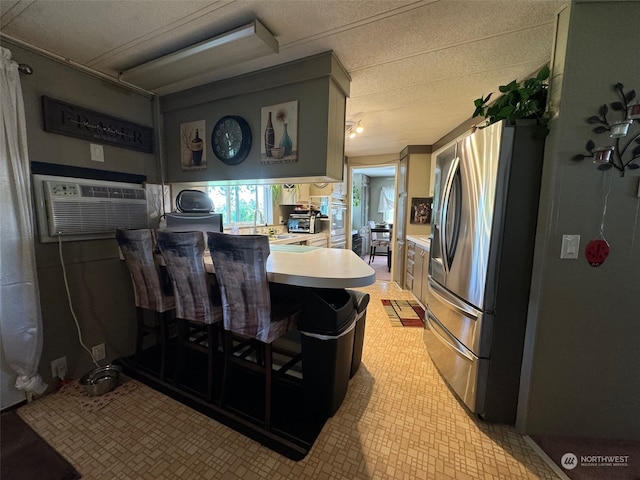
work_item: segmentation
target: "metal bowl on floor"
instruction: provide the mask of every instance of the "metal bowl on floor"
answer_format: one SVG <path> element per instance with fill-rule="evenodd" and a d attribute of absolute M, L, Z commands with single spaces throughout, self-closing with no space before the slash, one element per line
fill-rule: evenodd
<path fill-rule="evenodd" d="M 97 396 L 102 395 L 112 390 L 118 386 L 119 382 L 119 377 L 121 369 L 117 366 L 113 365 L 107 365 L 107 366 L 97 368 L 87 373 L 80 379 L 80 383 L 84 388 L 87 394 L 91 396 Z"/>

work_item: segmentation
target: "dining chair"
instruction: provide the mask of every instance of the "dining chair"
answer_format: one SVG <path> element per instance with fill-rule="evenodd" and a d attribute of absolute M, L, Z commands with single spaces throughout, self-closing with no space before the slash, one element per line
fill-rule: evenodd
<path fill-rule="evenodd" d="M 178 387 L 188 388 L 184 383 L 186 356 L 187 349 L 191 349 L 205 354 L 207 359 L 206 398 L 208 402 L 213 402 L 214 394 L 214 376 L 215 358 L 218 351 L 218 326 L 223 317 L 219 291 L 215 285 L 211 285 L 204 264 L 205 241 L 202 232 L 183 232 L 157 231 L 157 241 L 171 279 L 175 298 L 177 330 L 177 348 L 175 382 Z"/>
<path fill-rule="evenodd" d="M 301 305 L 294 296 L 277 298 L 269 284 L 266 271 L 266 265 L 270 250 L 268 238 L 263 235 L 227 235 L 219 233 L 208 232 L 208 243 L 222 299 L 224 323 L 224 365 L 222 402 L 224 406 L 231 380 L 232 364 L 238 364 L 265 375 L 264 425 L 267 430 L 271 427 L 271 415 L 273 375 L 273 354 L 276 349 L 271 345 L 275 340 L 295 328 L 301 312 Z M 278 353 L 288 354 L 291 359 L 278 369 L 277 374 L 283 374 L 302 358 L 299 353 L 281 351 L 277 349 Z M 247 354 L 246 346 L 255 347 L 257 354 L 254 362 Z M 246 341 L 234 346 L 234 338 Z"/>
<path fill-rule="evenodd" d="M 145 336 L 153 334 L 160 347 L 161 353 L 159 372 L 160 377 L 164 379 L 166 375 L 166 366 L 167 348 L 169 341 L 169 325 L 173 319 L 173 311 L 175 307 L 175 301 L 171 287 L 154 253 L 155 247 L 155 241 L 152 230 L 146 229 L 128 230 L 116 229 L 116 239 L 128 270 L 133 284 L 137 323 L 134 359 L 137 364 L 142 367 L 143 348 Z M 145 322 L 145 311 L 154 312 L 154 324 L 150 325 Z"/>
<path fill-rule="evenodd" d="M 376 255 L 383 255 L 388 257 L 390 247 L 390 243 L 389 238 L 385 238 L 382 233 L 372 231 L 376 228 L 375 221 L 369 221 L 370 233 L 370 244 L 369 265 Z M 377 253 L 377 248 L 385 248 L 384 253 Z"/>

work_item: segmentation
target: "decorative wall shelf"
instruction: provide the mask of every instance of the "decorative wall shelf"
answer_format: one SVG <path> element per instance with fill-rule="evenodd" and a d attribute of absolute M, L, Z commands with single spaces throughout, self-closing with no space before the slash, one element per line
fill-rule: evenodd
<path fill-rule="evenodd" d="M 640 102 L 631 103 L 636 97 L 635 89 L 625 93 L 623 84 L 617 82 L 613 87 L 622 100 L 614 102 L 609 105 L 605 104 L 601 106 L 597 115 L 588 118 L 587 123 L 596 125 L 592 131 L 597 134 L 609 133 L 610 145 L 597 145 L 591 138 L 585 145 L 588 154 L 576 154 L 572 160 L 580 161 L 586 158 L 592 158 L 598 169 L 603 171 L 614 168 L 620 171 L 620 175 L 624 176 L 626 170 L 640 169 L 640 165 L 636 162 L 640 157 L 640 129 L 636 128 L 640 120 Z M 619 112 L 616 119 L 609 118 L 610 111 Z"/>

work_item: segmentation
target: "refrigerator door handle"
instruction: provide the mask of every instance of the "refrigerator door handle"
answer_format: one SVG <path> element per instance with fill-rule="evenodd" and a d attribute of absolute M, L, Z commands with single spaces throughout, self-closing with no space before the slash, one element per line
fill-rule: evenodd
<path fill-rule="evenodd" d="M 429 293 L 434 296 L 439 300 L 464 315 L 476 319 L 480 316 L 480 312 L 447 293 L 444 289 L 437 284 L 430 276 L 428 282 Z"/>
<path fill-rule="evenodd" d="M 448 175 L 443 193 L 442 202 L 442 207 L 440 213 L 441 216 L 440 221 L 441 226 L 440 231 L 440 241 L 445 271 L 448 272 L 453 259 L 449 255 L 450 245 L 447 244 L 447 219 L 449 212 L 449 205 L 451 193 L 456 176 L 457 170 L 459 166 L 460 159 L 457 155 L 453 160 Z M 455 252 L 455 248 L 453 248 L 451 252 Z M 457 243 L 457 238 L 455 240 Z"/>
<path fill-rule="evenodd" d="M 449 333 L 431 313 L 428 313 L 426 319 L 431 332 L 443 343 L 465 358 L 472 362 L 478 360 L 470 353 L 469 353 L 462 343 L 457 340 L 453 335 Z"/>

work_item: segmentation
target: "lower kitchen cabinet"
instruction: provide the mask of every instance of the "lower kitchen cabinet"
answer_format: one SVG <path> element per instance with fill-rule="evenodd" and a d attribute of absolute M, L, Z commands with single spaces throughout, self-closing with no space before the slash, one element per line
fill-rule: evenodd
<path fill-rule="evenodd" d="M 323 237 L 314 238 L 313 240 L 307 241 L 307 243 L 306 244 L 310 246 L 314 246 L 326 248 L 328 247 L 328 240 L 326 236 L 321 236 Z"/>
<path fill-rule="evenodd" d="M 429 250 L 411 241 L 407 241 L 407 255 L 405 277 L 405 288 L 411 291 L 418 300 L 425 305 L 427 304 L 428 290 L 427 280 L 428 270 L 428 266 Z"/>

